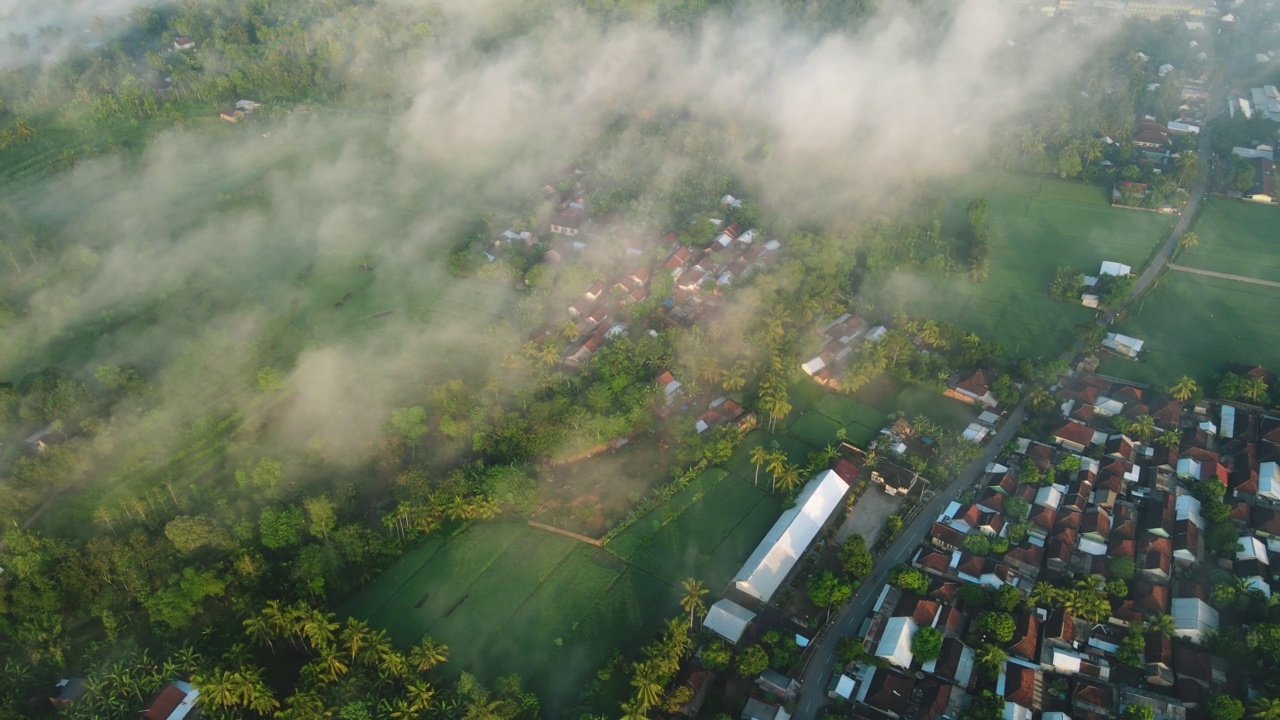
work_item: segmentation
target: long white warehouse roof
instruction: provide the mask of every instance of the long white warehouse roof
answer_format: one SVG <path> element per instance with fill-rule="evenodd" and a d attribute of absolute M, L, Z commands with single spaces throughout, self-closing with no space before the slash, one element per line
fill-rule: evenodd
<path fill-rule="evenodd" d="M 850 487 L 833 470 L 825 470 L 808 483 L 797 498 L 796 506 L 785 511 L 757 547 L 734 578 L 735 585 L 739 590 L 767 603 L 839 504 Z"/>

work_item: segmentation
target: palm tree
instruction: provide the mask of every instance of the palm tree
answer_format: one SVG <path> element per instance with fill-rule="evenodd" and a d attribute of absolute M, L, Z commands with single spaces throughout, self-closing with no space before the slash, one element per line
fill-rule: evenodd
<path fill-rule="evenodd" d="M 766 467 L 766 471 L 770 473 L 771 477 L 771 489 L 776 489 L 778 477 L 784 472 L 787 466 L 787 458 L 785 454 L 779 451 L 774 451 L 769 455 Z"/>
<path fill-rule="evenodd" d="M 199 690 L 204 702 L 215 707 L 223 708 L 239 705 L 240 695 L 240 686 L 243 679 L 239 674 L 228 671 L 222 671 L 204 675 L 198 675 L 193 678 L 193 684 Z"/>
<path fill-rule="evenodd" d="M 349 670 L 349 664 L 344 660 L 343 656 L 334 649 L 330 648 L 323 654 L 319 660 L 321 667 L 325 672 L 327 677 L 331 682 L 335 682 L 340 678 L 346 675 Z"/>
<path fill-rule="evenodd" d="M 1264 379 L 1260 377 L 1255 377 L 1247 379 L 1243 382 L 1241 394 L 1246 399 L 1256 404 L 1264 400 L 1267 396 L 1268 387 Z"/>
<path fill-rule="evenodd" d="M 734 392 L 745 387 L 747 375 L 750 369 L 750 363 L 744 360 L 736 363 L 725 372 L 721 382 L 723 389 L 729 392 Z"/>
<path fill-rule="evenodd" d="M 781 475 L 777 479 L 777 486 L 787 493 L 794 491 L 801 483 L 802 479 L 801 470 L 798 466 L 789 464 Z"/>
<path fill-rule="evenodd" d="M 1199 243 L 1198 237 L 1195 232 L 1186 232 L 1180 239 L 1178 244 L 1180 249 L 1191 249 L 1197 247 Z"/>
<path fill-rule="evenodd" d="M 274 647 L 271 641 L 273 630 L 272 625 L 263 614 L 259 614 L 246 619 L 243 623 L 246 635 L 253 641 L 263 644 L 267 644 L 274 655 Z"/>
<path fill-rule="evenodd" d="M 758 476 L 761 466 L 770 460 L 771 456 L 769 452 L 765 450 L 762 445 L 758 445 L 750 451 L 749 458 L 751 462 L 755 467 L 755 475 L 754 484 L 758 485 Z"/>
<path fill-rule="evenodd" d="M 621 704 L 623 714 L 620 720 L 647 720 L 647 707 L 641 703 L 634 700 L 630 702 L 625 702 Z"/>
<path fill-rule="evenodd" d="M 432 707 L 435 694 L 435 690 L 428 684 L 424 683 L 411 683 L 406 686 L 406 694 L 410 712 L 422 713 L 426 712 Z"/>
<path fill-rule="evenodd" d="M 1199 391 L 1198 385 L 1194 379 L 1189 376 L 1184 375 L 1171 389 L 1171 393 L 1174 398 L 1180 402 L 1186 402 Z"/>
<path fill-rule="evenodd" d="M 1098 138 L 1090 138 L 1083 143 L 1081 154 L 1086 166 L 1101 159 L 1104 153 L 1102 141 Z"/>
<path fill-rule="evenodd" d="M 1147 620 L 1146 627 L 1146 632 L 1158 632 L 1170 637 L 1174 636 L 1175 632 L 1175 627 L 1173 619 L 1169 614 L 1157 614 L 1152 616 Z"/>
<path fill-rule="evenodd" d="M 424 636 L 410 651 L 408 660 L 411 667 L 419 673 L 424 673 L 441 664 L 447 662 L 448 656 L 448 649 L 447 645 L 437 643 L 428 636 Z"/>
<path fill-rule="evenodd" d="M 1053 397 L 1046 388 L 1039 386 L 1034 386 L 1028 392 L 1027 400 L 1030 406 L 1035 412 L 1045 412 L 1052 408 L 1054 403 Z"/>
<path fill-rule="evenodd" d="M 1148 414 L 1140 414 L 1133 419 L 1128 428 L 1128 430 L 1144 442 L 1149 441 L 1155 434 L 1156 430 L 1156 426 L 1154 418 Z"/>
<path fill-rule="evenodd" d="M 985 670 L 990 676 L 994 676 L 998 675 L 1005 662 L 1009 659 L 1006 651 L 998 645 L 990 644 L 985 644 L 976 654 L 976 660 L 979 666 Z"/>
<path fill-rule="evenodd" d="M 463 720 L 502 720 L 501 712 L 504 708 L 505 703 L 502 699 L 490 700 L 488 692 L 479 692 L 472 697 L 467 705 Z"/>
<path fill-rule="evenodd" d="M 1061 598 L 1061 593 L 1058 588 L 1046 582 L 1038 582 L 1033 588 L 1027 600 L 1031 605 L 1039 607 L 1055 607 L 1060 604 Z"/>
<path fill-rule="evenodd" d="M 357 655 L 370 636 L 370 628 L 366 622 L 349 617 L 339 637 L 339 643 L 344 650 L 349 650 L 351 662 L 355 662 Z"/>
<path fill-rule="evenodd" d="M 695 613 L 705 611 L 705 604 L 702 598 L 709 592 L 700 581 L 694 578 L 690 578 L 683 581 L 684 596 L 680 599 L 680 606 L 689 613 L 689 625 L 690 629 L 694 628 Z"/>
<path fill-rule="evenodd" d="M 1077 590 L 1093 592 L 1097 594 L 1103 594 L 1105 591 L 1105 579 L 1100 575 L 1090 575 L 1079 580 L 1075 584 Z"/>
<path fill-rule="evenodd" d="M 647 663 L 640 663 L 635 666 L 636 671 L 630 683 L 635 689 L 635 701 L 647 707 L 657 706 L 661 701 L 664 687 L 657 677 L 657 670 Z"/>
<path fill-rule="evenodd" d="M 1256 720 L 1280 720 L 1280 699 L 1274 698 L 1262 698 L 1260 697 L 1251 704 L 1250 711 L 1250 717 Z"/>
<path fill-rule="evenodd" d="M 1168 448 L 1176 449 L 1180 446 L 1181 438 L 1181 433 L 1175 430 L 1163 433 L 1155 439 L 1155 443 Z"/>

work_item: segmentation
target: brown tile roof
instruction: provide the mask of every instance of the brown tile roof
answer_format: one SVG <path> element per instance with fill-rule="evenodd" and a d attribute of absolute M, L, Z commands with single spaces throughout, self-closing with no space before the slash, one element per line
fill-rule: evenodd
<path fill-rule="evenodd" d="M 894 615 L 911 617 L 918 627 L 927 627 L 932 625 L 940 607 L 940 603 L 913 595 L 905 592 L 897 604 Z"/>
<path fill-rule="evenodd" d="M 1054 526 L 1057 514 L 1055 510 L 1041 506 L 1034 506 L 1031 510 L 1027 521 L 1032 525 L 1042 529 L 1046 532 L 1050 531 Z"/>
<path fill-rule="evenodd" d="M 1024 542 L 1010 550 L 1005 556 L 1006 562 L 1014 563 L 1029 568 L 1038 568 L 1042 565 L 1044 556 L 1044 548 L 1033 544 Z"/>
<path fill-rule="evenodd" d="M 960 547 L 964 544 L 965 534 L 943 523 L 935 523 L 930 534 L 930 538 L 937 543 L 956 548 Z"/>
<path fill-rule="evenodd" d="M 171 683 L 164 687 L 140 715 L 143 720 L 167 720 L 178 707 L 187 698 L 187 693 L 175 685 Z"/>
<path fill-rule="evenodd" d="M 1205 686 L 1213 685 L 1213 657 L 1207 650 L 1182 643 L 1178 643 L 1173 649 L 1174 669 L 1179 679 L 1185 678 L 1193 680 Z"/>
<path fill-rule="evenodd" d="M 942 642 L 940 653 L 934 672 L 940 676 L 954 681 L 966 647 L 960 640 L 954 637 L 945 637 Z M 974 678 L 970 677 L 970 685 Z"/>
<path fill-rule="evenodd" d="M 1104 708 L 1111 708 L 1113 704 L 1113 694 L 1110 688 L 1093 682 L 1077 680 L 1075 689 L 1072 695 L 1073 700 Z"/>
<path fill-rule="evenodd" d="M 916 713 L 917 720 L 933 720 L 943 715 L 949 703 L 953 685 L 940 682 L 931 678 L 926 678 L 919 683 L 917 687 L 921 694 L 918 703 L 918 709 Z"/>
<path fill-rule="evenodd" d="M 1071 614 L 1068 610 L 1059 608 L 1051 612 L 1046 621 L 1044 627 L 1045 638 L 1049 640 L 1055 640 L 1071 644 L 1075 635 L 1074 621 Z"/>
<path fill-rule="evenodd" d="M 893 712 L 900 716 L 904 714 L 909 705 L 915 682 L 912 680 L 882 668 L 877 670 L 868 684 L 868 690 L 864 703 L 878 709 Z"/>
<path fill-rule="evenodd" d="M 957 598 L 960 585 L 959 583 L 951 580 L 935 579 L 930 586 L 929 596 L 945 603 L 952 602 Z"/>
<path fill-rule="evenodd" d="M 1078 445 L 1087 446 L 1091 444 L 1094 436 L 1094 430 L 1087 426 L 1077 422 L 1067 422 L 1054 431 L 1053 436 L 1056 439 L 1073 443 Z"/>
<path fill-rule="evenodd" d="M 1015 630 L 1014 639 L 1008 649 L 1008 653 L 1013 656 L 1021 657 L 1028 660 L 1038 661 L 1037 649 L 1040 631 L 1040 622 L 1034 614 L 1024 613 L 1017 616 Z"/>
<path fill-rule="evenodd" d="M 1150 582 L 1146 579 L 1140 578 L 1133 578 L 1133 590 L 1129 592 L 1129 597 L 1133 602 L 1135 607 L 1149 615 L 1157 615 L 1163 612 L 1169 612 L 1169 585 L 1162 585 Z"/>
<path fill-rule="evenodd" d="M 981 370 L 975 370 L 973 374 L 956 384 L 956 388 L 980 397 L 989 392 L 989 384 L 986 378 L 985 373 Z"/>
<path fill-rule="evenodd" d="M 1033 709 L 1036 705 L 1034 692 L 1036 676 L 1038 671 L 1022 666 L 1011 663 L 1007 665 L 1005 684 L 1005 700 L 1015 703 L 1029 709 Z"/>
<path fill-rule="evenodd" d="M 935 549 L 925 548 L 921 552 L 916 562 L 923 568 L 931 570 L 935 572 L 942 573 L 946 572 L 950 566 L 950 554 Z"/>
<path fill-rule="evenodd" d="M 1173 665 L 1173 646 L 1172 639 L 1163 632 L 1146 632 L 1144 636 L 1145 642 L 1144 657 L 1146 664 L 1162 664 L 1172 669 Z"/>

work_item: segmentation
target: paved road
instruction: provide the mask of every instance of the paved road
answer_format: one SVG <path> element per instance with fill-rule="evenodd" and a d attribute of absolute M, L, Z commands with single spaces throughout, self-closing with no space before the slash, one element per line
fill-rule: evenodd
<path fill-rule="evenodd" d="M 1172 270 L 1213 277 L 1271 287 L 1280 287 L 1280 282 L 1265 280 L 1243 276 L 1219 272 L 1169 263 L 1168 267 Z"/>
<path fill-rule="evenodd" d="M 840 639 L 855 634 L 885 582 L 889 570 L 907 560 L 945 504 L 957 498 L 999 454 L 1007 442 L 1012 439 L 1024 417 L 1027 402 L 1025 396 L 989 443 L 981 456 L 955 478 L 947 488 L 936 495 L 900 534 L 886 551 L 878 559 L 870 576 L 863 581 L 858 591 L 827 626 L 821 636 L 815 640 L 801 678 L 803 685 L 794 716 L 795 720 L 814 720 L 827 700 L 826 690 L 835 661 L 835 647 Z M 1191 189 L 1189 201 L 1159 251 L 1137 279 L 1124 303 L 1099 317 L 1096 324 L 1107 327 L 1150 288 L 1168 263 L 1181 237 L 1188 229 L 1208 191 L 1211 168 L 1211 132 L 1208 125 L 1218 110 L 1217 103 L 1212 103 L 1209 115 L 1201 125 L 1199 157 L 1205 176 Z M 1068 349 L 1062 357 L 1069 359 L 1076 353 Z M 1210 90 L 1210 97 L 1217 97 L 1217 90 Z"/>
<path fill-rule="evenodd" d="M 835 648 L 841 638 L 854 635 L 869 612 L 884 583 L 889 569 L 907 561 L 945 505 L 956 498 L 984 472 L 987 465 L 993 461 L 1014 436 L 1025 415 L 1025 399 L 1010 414 L 979 457 L 955 478 L 950 485 L 933 497 L 928 503 L 900 533 L 891 545 L 877 560 L 870 576 L 864 580 L 855 594 L 832 620 L 811 648 L 810 657 L 801 679 L 802 689 L 794 716 L 795 720 L 814 720 L 819 710 L 827 701 L 826 689 L 835 660 Z"/>
<path fill-rule="evenodd" d="M 1119 307 L 1107 311 L 1097 319 L 1097 325 L 1107 328 L 1125 311 L 1147 292 L 1163 270 L 1182 236 L 1186 232 L 1197 213 L 1201 203 L 1208 193 L 1212 154 L 1211 145 L 1212 132 L 1208 124 L 1217 113 L 1217 103 L 1210 102 L 1211 110 L 1201 125 L 1200 144 L 1197 152 L 1203 173 L 1202 178 L 1189 192 L 1189 200 L 1159 251 L 1135 281 L 1127 298 Z M 1216 91 L 1210 91 L 1210 97 L 1217 97 Z"/>

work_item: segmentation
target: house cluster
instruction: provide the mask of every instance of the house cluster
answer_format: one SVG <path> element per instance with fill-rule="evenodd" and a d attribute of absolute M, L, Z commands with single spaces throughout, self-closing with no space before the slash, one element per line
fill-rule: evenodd
<path fill-rule="evenodd" d="M 974 442 L 982 442 L 998 423 L 1000 417 L 995 411 L 999 404 L 990 387 L 989 372 L 981 369 L 977 369 L 956 376 L 948 385 L 943 395 L 974 406 L 981 411 L 976 422 L 971 422 L 961 433 L 964 438 Z"/>
<path fill-rule="evenodd" d="M 777 613 L 769 607 L 794 578 L 802 559 L 823 533 L 829 530 L 850 489 L 858 480 L 861 468 L 848 457 L 840 457 L 833 461 L 830 468 L 819 473 L 807 483 L 796 498 L 796 505 L 783 513 L 738 572 L 720 599 L 709 607 L 702 626 L 734 645 L 755 641 L 761 635 L 765 625 L 779 625 Z M 790 716 L 787 708 L 796 697 L 801 685 L 797 681 L 772 670 L 767 670 L 755 679 L 741 720 L 785 720 Z M 809 639 L 796 631 L 795 640 L 800 647 L 807 647 Z M 846 445 L 841 449 L 846 452 L 854 449 Z"/>
<path fill-rule="evenodd" d="M 1220 626 L 1206 580 L 1214 567 L 1231 567 L 1240 579 L 1269 597 L 1275 577 L 1270 563 L 1280 561 L 1280 420 L 1228 405 L 1202 405 L 1187 413 L 1180 404 L 1139 387 L 1085 374 L 1056 389 L 1064 418 L 1046 443 L 1022 437 L 1000 462 L 989 465 L 980 489 L 966 502 L 952 502 L 939 516 L 911 562 L 929 581 L 923 595 L 885 585 L 860 633 L 866 657 L 876 658 L 837 669 L 830 694 L 848 701 L 859 717 L 917 718 L 957 717 L 974 693 L 989 690 L 1002 698 L 1004 719 L 1114 717 L 1133 703 L 1151 706 L 1157 717 L 1182 718 L 1204 712 L 1214 694 L 1241 690 L 1227 674 L 1225 661 L 1206 650 L 1202 641 Z M 962 587 L 1015 588 L 1027 609 L 1013 612 L 1014 631 L 997 656 L 974 645 L 973 611 L 961 612 Z M 1209 522 L 1189 485 L 1204 479 L 1222 483 L 1240 546 L 1234 557 L 1215 561 L 1205 550 Z M 1112 596 L 1090 589 L 1102 608 L 1032 600 L 1040 582 L 1069 593 L 1072 588 L 1097 588 L 1113 579 L 1127 580 L 1127 594 Z M 913 640 L 921 628 L 934 628 L 942 637 L 939 656 L 922 661 L 913 655 Z M 1121 649 L 1131 632 L 1145 639 L 1135 671 Z M 1151 426 L 1121 432 L 1115 419 L 1151 418 Z M 1007 544 L 1007 552 L 974 553 L 972 536 L 982 536 L 984 545 Z M 1170 616 L 1165 627 L 1152 626 L 1150 619 Z M 1164 434 L 1176 434 L 1182 442 L 1156 441 Z"/>
<path fill-rule="evenodd" d="M 233 123 L 237 123 L 252 115 L 255 110 L 260 107 L 260 103 L 250 100 L 241 99 L 234 104 L 234 106 L 220 110 L 219 117 L 223 120 Z"/>
<path fill-rule="evenodd" d="M 146 706 L 138 711 L 137 716 L 141 720 L 182 720 L 188 717 L 196 718 L 200 715 L 196 707 L 201 693 L 187 682 L 176 680 L 170 682 L 161 689 Z M 85 679 L 80 677 L 62 678 L 55 686 L 49 698 L 52 705 L 58 711 L 65 712 L 81 701 L 88 690 Z"/>
<path fill-rule="evenodd" d="M 848 366 L 847 358 L 864 344 L 877 342 L 887 333 L 887 329 L 882 325 L 871 326 L 865 319 L 853 314 L 845 313 L 816 330 L 822 342 L 820 350 L 815 356 L 801 364 L 801 369 L 821 385 L 833 388 L 839 388 L 840 380 Z"/>

